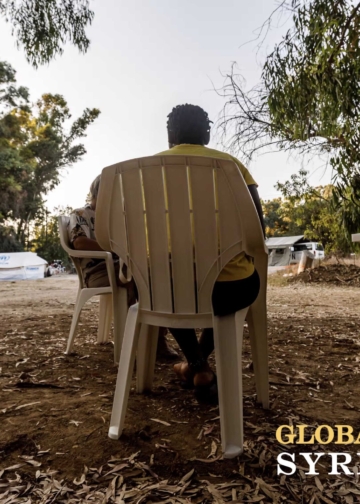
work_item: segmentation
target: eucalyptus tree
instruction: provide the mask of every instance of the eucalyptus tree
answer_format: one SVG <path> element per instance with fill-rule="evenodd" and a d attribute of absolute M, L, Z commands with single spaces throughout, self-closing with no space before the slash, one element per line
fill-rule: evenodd
<path fill-rule="evenodd" d="M 28 62 L 35 67 L 48 62 L 58 55 L 62 55 L 64 46 L 68 42 L 78 48 L 80 52 L 85 53 L 89 47 L 90 41 L 86 33 L 86 29 L 91 23 L 95 13 L 90 9 L 88 0 L 0 0 L 0 13 L 12 27 L 12 33 L 16 39 L 18 47 L 23 49 Z"/>
<path fill-rule="evenodd" d="M 349 0 L 283 0 L 275 10 L 291 13 L 292 26 L 270 53 L 263 64 L 260 82 L 251 89 L 247 89 L 243 76 L 238 74 L 235 65 L 226 77 L 225 85 L 221 91 L 226 100 L 222 115 L 218 123 L 226 146 L 250 158 L 257 151 L 271 146 L 277 149 L 312 155 L 326 154 L 334 173 L 337 185 L 340 191 L 353 184 L 360 169 L 360 3 Z M 267 28 L 271 22 L 271 17 L 267 22 Z"/>

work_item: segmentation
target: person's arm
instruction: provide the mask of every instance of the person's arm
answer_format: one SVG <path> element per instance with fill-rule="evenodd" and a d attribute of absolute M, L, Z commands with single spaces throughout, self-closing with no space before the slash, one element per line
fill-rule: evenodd
<path fill-rule="evenodd" d="M 265 227 L 264 223 L 263 212 L 261 203 L 256 184 L 252 184 L 247 186 L 254 202 L 260 221 L 264 236 L 265 238 Z"/>
<path fill-rule="evenodd" d="M 100 246 L 96 240 L 89 238 L 85 236 L 77 236 L 73 241 L 73 245 L 74 249 L 78 250 L 97 251 L 103 251 L 103 250 Z"/>

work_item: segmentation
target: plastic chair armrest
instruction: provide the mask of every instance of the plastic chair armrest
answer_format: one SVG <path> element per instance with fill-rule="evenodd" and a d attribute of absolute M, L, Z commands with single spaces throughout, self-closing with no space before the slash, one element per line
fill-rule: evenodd
<path fill-rule="evenodd" d="M 83 250 L 69 249 L 68 254 L 73 257 L 80 258 L 84 258 L 103 259 L 112 258 L 112 256 L 111 252 L 101 251 L 87 251 Z"/>

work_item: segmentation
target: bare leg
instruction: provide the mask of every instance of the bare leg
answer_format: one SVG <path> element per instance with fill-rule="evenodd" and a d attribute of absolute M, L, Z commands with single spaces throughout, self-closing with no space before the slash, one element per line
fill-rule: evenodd
<path fill-rule="evenodd" d="M 211 354 L 214 350 L 214 336 L 213 329 L 211 328 L 207 328 L 203 330 L 199 340 L 199 344 L 201 353 L 203 357 L 203 358 L 207 359 Z"/>
<path fill-rule="evenodd" d="M 200 346 L 194 329 L 177 329 L 171 328 L 170 331 L 174 337 L 185 356 L 187 363 L 179 363 L 174 366 L 174 370 L 181 379 L 189 384 L 192 382 L 195 387 L 205 386 L 212 382 L 214 378 L 214 374 L 211 370 L 207 362 L 207 360 L 202 354 Z"/>

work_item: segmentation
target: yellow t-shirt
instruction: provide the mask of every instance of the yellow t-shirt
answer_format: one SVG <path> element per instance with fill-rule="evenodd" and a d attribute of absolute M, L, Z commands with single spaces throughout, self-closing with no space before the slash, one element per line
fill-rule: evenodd
<path fill-rule="evenodd" d="M 186 144 L 180 144 L 168 150 L 161 152 L 155 155 L 181 155 L 198 156 L 211 157 L 231 160 L 235 162 L 239 168 L 247 185 L 257 185 L 253 178 L 249 172 L 238 159 L 226 153 L 200 145 Z M 218 276 L 217 281 L 233 281 L 247 278 L 254 273 L 254 266 L 252 260 L 243 252 L 233 258 L 223 269 Z"/>

